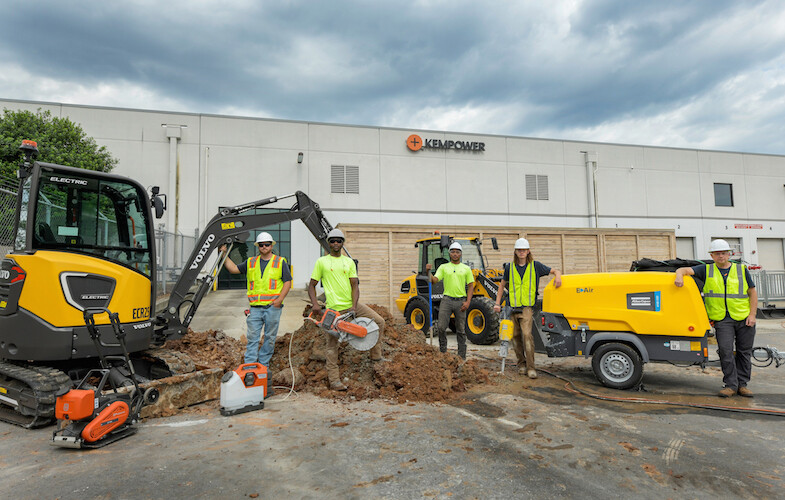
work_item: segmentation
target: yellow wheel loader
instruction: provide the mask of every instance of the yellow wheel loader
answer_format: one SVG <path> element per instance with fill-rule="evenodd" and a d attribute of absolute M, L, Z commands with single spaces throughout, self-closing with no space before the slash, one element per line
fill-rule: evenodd
<path fill-rule="evenodd" d="M 316 203 L 301 191 L 284 197 L 273 197 L 221 210 L 207 225 L 172 289 L 165 309 L 155 311 L 156 280 L 162 275 L 157 266 L 153 214 L 160 219 L 165 208 L 165 198 L 155 186 L 150 196 L 137 181 L 111 174 L 34 161 L 37 145 L 26 140 L 21 148 L 27 156 L 18 174 L 20 181 L 13 231 L 13 249 L 3 260 L 0 269 L 0 419 L 27 427 L 46 425 L 55 419 L 55 397 L 65 392 L 92 370 L 106 368 L 114 386 L 127 385 L 132 370 L 141 382 L 195 370 L 192 361 L 181 353 L 151 348 L 185 335 L 199 304 L 212 285 L 225 256 L 217 259 L 211 273 L 198 278 L 209 257 L 220 245 L 245 241 L 249 230 L 291 220 L 302 220 L 327 252 L 326 234 L 332 229 Z M 257 214 L 255 209 L 290 196 L 297 200 L 288 212 Z M 120 328 L 135 369 L 128 370 L 114 328 Z M 89 316 L 94 324 L 87 325 L 85 312 L 97 310 L 106 312 Z M 109 367 L 99 366 L 99 353 L 111 362 Z M 194 391 L 199 392 L 204 381 L 197 379 Z M 114 325 L 109 321 L 112 313 L 119 319 Z"/>
<path fill-rule="evenodd" d="M 439 266 L 449 262 L 449 246 L 453 241 L 462 244 L 462 262 L 472 269 L 475 280 L 475 287 L 470 307 L 466 314 L 465 332 L 470 342 L 480 345 L 492 344 L 498 340 L 499 326 L 499 318 L 493 307 L 503 274 L 502 270 L 488 268 L 482 252 L 480 238 L 451 238 L 447 234 L 419 240 L 414 244 L 419 251 L 419 263 L 418 270 L 401 284 L 399 297 L 396 301 L 396 306 L 404 315 L 406 322 L 427 334 L 432 324 L 438 320 L 439 305 L 443 296 L 443 283 L 439 282 L 431 284 L 426 275 L 426 265 L 431 264 L 434 275 Z M 450 317 L 450 329 L 455 331 L 454 317 Z M 492 238 L 493 249 L 498 249 L 496 239 Z"/>

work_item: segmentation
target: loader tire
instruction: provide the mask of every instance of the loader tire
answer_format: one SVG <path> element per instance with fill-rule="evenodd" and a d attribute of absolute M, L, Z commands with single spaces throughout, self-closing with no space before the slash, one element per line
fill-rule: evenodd
<path fill-rule="evenodd" d="M 499 316 L 494 310 L 494 303 L 489 297 L 477 297 L 472 299 L 469 308 L 466 312 L 466 319 L 465 332 L 468 339 L 471 343 L 478 345 L 488 345 L 492 344 L 498 340 L 499 328 Z"/>
<path fill-rule="evenodd" d="M 598 347 L 592 355 L 592 368 L 597 379 L 605 386 L 617 389 L 627 389 L 635 387 L 640 384 L 643 374 L 643 363 L 641 357 L 637 351 L 629 345 L 615 342 L 609 342 Z"/>
<path fill-rule="evenodd" d="M 424 298 L 420 296 L 415 296 L 408 301 L 404 313 L 407 324 L 410 324 L 427 335 L 431 325 L 431 321 L 428 301 Z"/>

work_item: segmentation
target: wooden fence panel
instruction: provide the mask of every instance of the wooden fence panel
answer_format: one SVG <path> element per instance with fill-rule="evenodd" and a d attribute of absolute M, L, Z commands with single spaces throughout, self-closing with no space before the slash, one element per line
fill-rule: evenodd
<path fill-rule="evenodd" d="M 609 272 L 629 271 L 631 264 L 631 257 L 637 257 L 637 244 L 636 235 L 605 235 L 605 242 L 606 268 Z"/>

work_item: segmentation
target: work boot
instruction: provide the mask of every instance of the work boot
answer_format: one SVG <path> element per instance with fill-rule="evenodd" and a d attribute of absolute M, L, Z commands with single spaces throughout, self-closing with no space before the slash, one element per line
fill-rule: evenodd
<path fill-rule="evenodd" d="M 734 395 L 735 391 L 731 388 L 729 387 L 725 387 L 719 391 L 718 396 L 724 398 L 728 398 Z"/>
<path fill-rule="evenodd" d="M 346 391 L 349 389 L 346 385 L 339 381 L 335 382 L 331 382 L 330 385 L 330 389 L 336 391 Z"/>
<path fill-rule="evenodd" d="M 524 375 L 527 373 L 527 369 L 525 365 L 520 365 L 522 366 L 518 366 L 517 369 L 519 375 Z"/>
<path fill-rule="evenodd" d="M 529 369 L 527 372 L 527 376 L 531 379 L 536 379 L 538 376 L 536 370 L 532 369 Z"/>
<path fill-rule="evenodd" d="M 745 386 L 741 386 L 737 391 L 740 396 L 752 398 L 754 396 L 752 391 Z"/>

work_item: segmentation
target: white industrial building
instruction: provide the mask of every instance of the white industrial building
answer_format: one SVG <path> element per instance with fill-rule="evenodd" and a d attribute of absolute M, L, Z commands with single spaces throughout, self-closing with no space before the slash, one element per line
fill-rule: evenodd
<path fill-rule="evenodd" d="M 158 185 L 169 198 L 169 208 L 163 220 L 168 231 L 191 235 L 203 228 L 219 208 L 302 190 L 318 202 L 332 224 L 483 226 L 570 228 L 674 229 L 677 254 L 683 258 L 705 258 L 710 238 L 722 237 L 734 244 L 747 262 L 769 269 L 785 269 L 785 156 L 462 133 L 154 111 L 83 106 L 45 102 L 1 100 L 5 109 L 49 110 L 53 116 L 70 118 L 120 160 L 114 173 L 134 178 L 146 186 Z M 302 224 L 291 224 L 291 260 L 294 265 L 309 268 L 320 252 L 319 246 Z M 295 286 L 305 286 L 308 271 L 295 274 Z M 276 206 L 288 208 L 293 200 L 286 200 Z"/>

